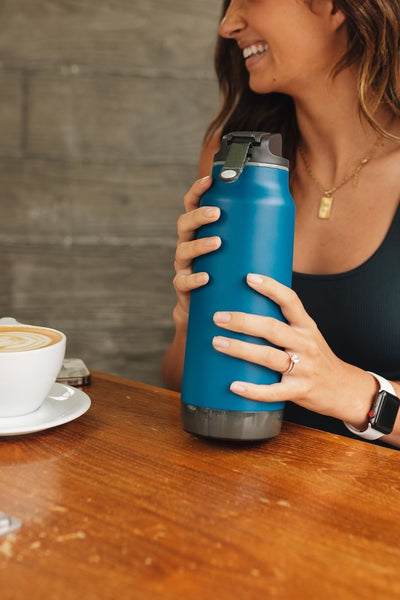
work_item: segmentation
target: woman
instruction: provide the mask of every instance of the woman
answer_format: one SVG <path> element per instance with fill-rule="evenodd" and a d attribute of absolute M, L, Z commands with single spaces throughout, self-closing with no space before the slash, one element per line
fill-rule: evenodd
<path fill-rule="evenodd" d="M 222 331 L 212 342 L 216 350 L 282 372 L 282 382 L 263 387 L 246 382 L 232 382 L 231 391 L 241 396 L 262 402 L 288 401 L 284 418 L 345 435 L 355 435 L 400 447 L 400 411 L 396 414 L 400 392 L 400 207 L 400 133 L 399 0 L 231 0 L 225 0 L 215 63 L 224 101 L 221 111 L 209 127 L 201 153 L 200 176 L 185 197 L 185 213 L 179 218 L 174 283 L 178 301 L 173 313 L 176 335 L 162 362 L 165 385 L 179 390 L 182 374 L 190 291 L 208 282 L 208 273 L 192 274 L 192 259 L 220 247 L 220 238 L 194 240 L 197 228 L 219 218 L 218 208 L 198 207 L 199 199 L 212 183 L 209 175 L 214 154 L 218 149 L 222 133 L 238 130 L 281 131 L 285 153 L 291 164 L 290 188 L 296 207 L 293 290 L 259 274 L 248 274 L 248 285 L 279 304 L 288 324 L 252 315 L 237 313 L 218 313 L 213 318 Z M 391 433 L 383 435 L 369 413 L 381 388 L 392 394 L 383 408 Z M 262 337 L 278 347 L 250 344 L 223 336 L 225 330 Z"/>

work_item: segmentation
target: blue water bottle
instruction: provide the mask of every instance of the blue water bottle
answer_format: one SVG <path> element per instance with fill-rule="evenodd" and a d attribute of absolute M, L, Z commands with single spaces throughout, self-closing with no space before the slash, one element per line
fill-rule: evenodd
<path fill-rule="evenodd" d="M 220 249 L 194 260 L 194 272 L 208 272 L 210 277 L 207 285 L 192 291 L 190 306 L 181 399 L 182 426 L 187 431 L 201 436 L 231 440 L 258 440 L 272 438 L 280 433 L 284 403 L 267 404 L 242 398 L 229 390 L 232 381 L 239 380 L 260 384 L 268 384 L 280 381 L 281 374 L 264 367 L 220 353 L 211 346 L 213 337 L 222 333 L 212 320 L 215 311 L 238 311 L 284 319 L 279 307 L 269 299 L 250 288 L 246 282 L 247 273 L 258 273 L 272 277 L 287 286 L 291 286 L 293 251 L 295 207 L 289 191 L 288 161 L 282 157 L 282 143 L 280 134 L 253 132 L 234 132 L 223 137 L 221 149 L 215 156 L 212 174 L 213 184 L 201 199 L 201 206 L 218 206 L 222 213 L 218 221 L 200 228 L 197 238 L 218 235 L 222 241 Z M 223 330 L 223 335 L 261 344 L 268 344 L 265 340 Z"/>

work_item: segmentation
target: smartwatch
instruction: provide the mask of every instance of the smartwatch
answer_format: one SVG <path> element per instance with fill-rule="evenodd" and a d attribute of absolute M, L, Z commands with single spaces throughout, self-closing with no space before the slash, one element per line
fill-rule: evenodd
<path fill-rule="evenodd" d="M 392 432 L 400 405 L 400 400 L 395 394 L 394 388 L 388 380 L 374 373 L 367 371 L 379 382 L 379 391 L 374 400 L 368 415 L 369 420 L 367 429 L 361 431 L 349 424 L 344 422 L 347 429 L 358 436 L 368 440 L 375 440 Z"/>

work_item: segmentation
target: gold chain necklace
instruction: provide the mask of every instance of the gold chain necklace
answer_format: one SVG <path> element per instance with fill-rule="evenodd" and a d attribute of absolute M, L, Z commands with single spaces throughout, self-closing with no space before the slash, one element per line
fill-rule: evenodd
<path fill-rule="evenodd" d="M 330 189 L 326 189 L 314 174 L 306 157 L 304 151 L 304 147 L 300 144 L 298 149 L 306 170 L 310 176 L 317 185 L 322 193 L 318 213 L 318 218 L 326 220 L 330 218 L 332 209 L 333 199 L 331 195 L 353 178 L 355 186 L 357 184 L 358 176 L 361 170 L 372 158 L 371 154 L 373 150 L 377 145 L 379 141 L 379 136 L 368 154 L 360 159 L 359 160 L 355 169 L 350 173 L 338 184 Z"/>

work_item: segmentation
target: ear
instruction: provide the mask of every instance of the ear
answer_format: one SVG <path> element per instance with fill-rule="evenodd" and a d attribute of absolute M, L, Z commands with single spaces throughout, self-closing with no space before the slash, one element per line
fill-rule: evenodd
<path fill-rule="evenodd" d="M 343 25 L 346 19 L 346 17 L 342 10 L 337 7 L 337 2 L 333 1 L 328 3 L 332 6 L 330 11 L 333 21 L 337 28 L 338 28 Z"/>
<path fill-rule="evenodd" d="M 342 26 L 346 19 L 345 15 L 341 9 L 337 7 L 337 2 L 334 0 L 311 0 L 310 5 L 312 11 L 316 14 L 318 14 L 330 20 L 334 28 L 337 29 Z"/>

